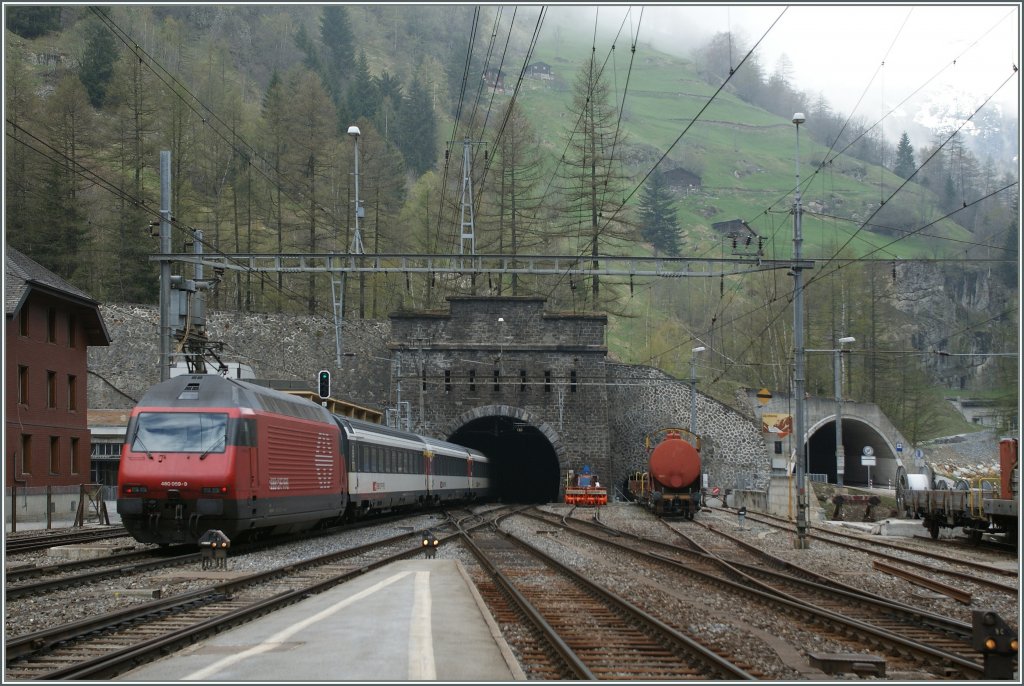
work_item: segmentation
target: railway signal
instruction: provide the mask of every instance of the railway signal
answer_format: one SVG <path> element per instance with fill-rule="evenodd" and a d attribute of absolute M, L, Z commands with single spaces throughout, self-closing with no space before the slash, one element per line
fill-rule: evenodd
<path fill-rule="evenodd" d="M 318 378 L 318 394 L 320 398 L 325 399 L 330 398 L 331 376 L 329 370 L 320 370 Z"/>

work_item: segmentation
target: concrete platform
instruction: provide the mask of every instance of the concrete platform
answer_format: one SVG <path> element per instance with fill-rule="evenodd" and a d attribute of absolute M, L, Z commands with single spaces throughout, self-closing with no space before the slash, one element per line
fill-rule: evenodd
<path fill-rule="evenodd" d="M 293 683 L 308 681 L 412 681 L 416 680 L 485 682 L 527 679 L 460 562 L 447 559 L 421 559 L 398 562 L 219 635 L 167 657 L 120 675 L 116 680 L 138 682 L 203 681 L 230 682 L 249 681 Z"/>
<path fill-rule="evenodd" d="M 56 546 L 47 549 L 47 556 L 66 561 L 75 561 L 104 558 L 117 553 L 129 552 L 135 549 L 135 545 L 130 545 L 102 542 L 75 544 Z"/>

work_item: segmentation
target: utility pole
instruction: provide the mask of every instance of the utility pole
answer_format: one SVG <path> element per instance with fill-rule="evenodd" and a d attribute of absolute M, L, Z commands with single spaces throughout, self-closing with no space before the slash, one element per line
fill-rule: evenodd
<path fill-rule="evenodd" d="M 795 414 L 794 430 L 792 440 L 795 452 L 797 489 L 797 515 L 795 548 L 805 549 L 809 546 L 808 531 L 808 516 L 809 502 L 806 487 L 805 463 L 806 457 L 804 440 L 805 410 L 804 343 L 803 283 L 801 259 L 802 237 L 802 215 L 799 166 L 799 125 L 806 121 L 804 113 L 794 113 L 792 120 L 796 127 L 796 179 L 794 209 L 794 263 L 791 271 L 794 278 L 794 390 Z"/>
<path fill-rule="evenodd" d="M 159 362 L 161 382 L 170 379 L 171 351 L 170 299 L 171 271 L 171 262 L 166 256 L 171 254 L 171 183 L 170 150 L 160 151 L 160 174 L 161 196 L 160 221 L 160 252 L 163 257 L 160 263 L 160 357 Z"/>

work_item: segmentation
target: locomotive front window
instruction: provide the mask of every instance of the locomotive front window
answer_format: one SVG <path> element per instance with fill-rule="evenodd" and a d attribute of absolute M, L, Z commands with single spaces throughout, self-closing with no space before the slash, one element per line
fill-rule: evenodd
<path fill-rule="evenodd" d="M 228 416 L 222 413 L 141 413 L 138 417 L 132 439 L 131 450 L 138 452 L 181 452 L 224 453 L 226 446 Z"/>

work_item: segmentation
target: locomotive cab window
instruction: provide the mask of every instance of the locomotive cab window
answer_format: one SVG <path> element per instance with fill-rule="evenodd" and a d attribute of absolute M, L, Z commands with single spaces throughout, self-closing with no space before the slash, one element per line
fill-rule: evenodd
<path fill-rule="evenodd" d="M 162 412 L 144 413 L 138 415 L 129 431 L 131 437 L 131 449 L 136 452 L 176 452 L 223 453 L 226 448 L 228 417 L 225 413 L 193 412 L 172 413 Z"/>

